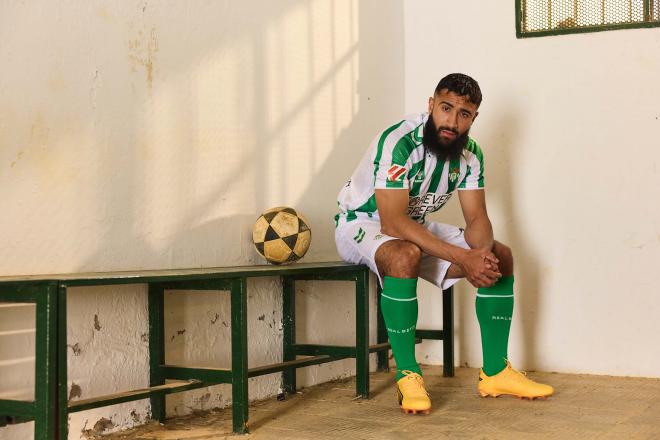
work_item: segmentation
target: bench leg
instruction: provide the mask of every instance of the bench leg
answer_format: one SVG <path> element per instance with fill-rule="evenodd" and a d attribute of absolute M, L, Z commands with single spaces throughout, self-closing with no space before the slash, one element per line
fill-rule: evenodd
<path fill-rule="evenodd" d="M 369 297 L 368 293 L 369 289 L 369 271 L 365 270 L 358 274 L 356 281 L 356 378 L 357 396 L 365 399 L 369 398 Z"/>
<path fill-rule="evenodd" d="M 285 276 L 283 279 L 283 316 L 282 320 L 283 332 L 283 362 L 295 360 L 296 356 L 293 346 L 296 342 L 295 315 L 295 280 Z M 296 390 L 296 368 L 290 368 L 282 372 L 282 378 L 283 388 L 285 393 L 295 394 Z"/>
<path fill-rule="evenodd" d="M 380 298 L 382 290 L 381 286 L 377 282 L 377 299 L 376 297 L 377 305 L 377 344 L 388 342 L 389 339 L 381 308 Z M 382 350 L 377 353 L 377 370 L 380 371 L 389 372 L 389 349 L 387 350 Z"/>
<path fill-rule="evenodd" d="M 56 438 L 57 412 L 57 341 L 57 298 L 58 290 L 56 284 L 44 285 L 36 297 L 36 328 L 35 381 L 35 423 L 34 436 L 35 440 L 51 440 Z"/>
<path fill-rule="evenodd" d="M 156 284 L 149 284 L 148 289 L 149 332 L 150 374 L 150 386 L 155 386 L 165 384 L 165 378 L 161 368 L 165 361 L 164 348 L 164 288 Z M 150 396 L 151 408 L 151 419 L 164 423 L 166 416 L 166 411 L 165 396 L 161 394 Z"/>
<path fill-rule="evenodd" d="M 443 291 L 442 295 L 443 299 L 443 377 L 454 377 L 454 333 L 453 310 L 453 286 L 448 289 Z"/>
<path fill-rule="evenodd" d="M 247 305 L 246 278 L 240 278 L 232 281 L 231 294 L 231 308 L 232 322 L 231 326 L 232 342 L 232 402 L 233 432 L 243 434 L 248 432 L 248 380 L 247 325 Z"/>
<path fill-rule="evenodd" d="M 57 329 L 57 386 L 58 390 L 57 417 L 57 429 L 60 440 L 68 440 L 68 375 L 67 330 L 67 287 L 61 284 L 58 288 L 58 299 L 57 314 L 58 318 Z"/>

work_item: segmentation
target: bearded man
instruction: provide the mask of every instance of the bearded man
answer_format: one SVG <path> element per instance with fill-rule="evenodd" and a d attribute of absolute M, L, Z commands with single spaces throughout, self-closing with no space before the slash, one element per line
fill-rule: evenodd
<path fill-rule="evenodd" d="M 381 307 L 397 368 L 396 378 L 399 404 L 405 413 L 429 413 L 432 401 L 425 389 L 421 369 L 415 358 L 415 332 L 418 313 L 417 282 L 420 277 L 445 290 L 464 277 L 476 288 L 476 311 L 481 331 L 483 366 L 479 374 L 478 391 L 482 397 L 507 394 L 527 398 L 547 397 L 553 394 L 553 387 L 535 382 L 510 366 L 507 350 L 513 307 L 513 258 L 510 248 L 495 240 L 485 203 L 483 152 L 468 133 L 477 116 L 482 97 L 478 83 L 467 75 L 455 73 L 442 78 L 428 102 L 428 112 L 409 116 L 378 134 L 349 180 L 339 193 L 335 238 L 338 251 L 344 261 L 368 265 L 377 276 L 382 288 Z M 425 215 L 440 209 L 452 195 L 457 190 L 466 225 L 464 229 L 427 220 Z"/>

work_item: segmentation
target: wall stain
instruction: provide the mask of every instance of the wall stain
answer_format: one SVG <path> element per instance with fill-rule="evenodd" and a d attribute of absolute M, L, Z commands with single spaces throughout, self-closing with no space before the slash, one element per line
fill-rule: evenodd
<path fill-rule="evenodd" d="M 152 91 L 154 71 L 155 54 L 159 51 L 159 47 L 156 33 L 156 29 L 153 27 L 147 32 L 139 31 L 136 38 L 128 41 L 128 46 L 129 52 L 128 56 L 131 63 L 131 69 L 135 72 L 140 67 L 145 70 L 147 87 L 151 96 Z"/>
<path fill-rule="evenodd" d="M 50 128 L 47 126 L 41 113 L 37 113 L 34 121 L 31 126 L 30 134 L 30 138 L 29 142 L 31 145 L 44 146 L 48 144 L 50 133 Z"/>
<path fill-rule="evenodd" d="M 81 354 L 82 350 L 82 349 L 79 344 L 79 343 L 72 344 L 74 345 L 66 344 L 68 345 L 66 346 L 71 348 L 74 355 L 74 356 L 78 356 Z"/>
<path fill-rule="evenodd" d="M 258 320 L 263 321 L 265 320 L 265 315 L 263 314 L 259 316 L 258 319 Z"/>
<path fill-rule="evenodd" d="M 24 154 L 23 150 L 22 152 L 21 150 L 17 155 L 16 159 L 11 163 L 10 167 L 13 168 L 16 164 L 21 159 Z"/>
<path fill-rule="evenodd" d="M 101 419 L 97 421 L 92 429 L 88 431 L 88 434 L 95 434 L 97 435 L 102 433 L 107 430 L 114 428 L 115 424 L 110 420 L 105 418 L 101 418 Z"/>
<path fill-rule="evenodd" d="M 176 336 L 184 335 L 186 333 L 186 329 L 181 329 L 183 330 L 178 330 L 175 332 L 177 333 L 172 335 L 170 340 L 173 342 Z"/>
<path fill-rule="evenodd" d="M 141 421 L 141 416 L 137 413 L 135 409 L 133 409 L 132 411 L 131 409 L 130 415 L 134 423 L 140 423 Z"/>
<path fill-rule="evenodd" d="M 215 324 L 218 320 L 219 318 L 219 314 L 217 313 L 215 313 L 215 315 L 213 319 L 211 319 L 211 324 Z"/>
<path fill-rule="evenodd" d="M 98 331 L 100 331 L 102 327 L 101 326 L 99 322 L 98 316 L 96 313 L 94 316 L 94 329 Z"/>
<path fill-rule="evenodd" d="M 68 402 L 77 397 L 81 397 L 82 395 L 82 390 L 80 386 L 74 382 L 72 382 L 72 383 L 70 391 L 68 398 Z"/>
<path fill-rule="evenodd" d="M 148 343 L 149 341 L 149 337 L 148 333 L 142 333 L 140 336 L 142 342 Z"/>

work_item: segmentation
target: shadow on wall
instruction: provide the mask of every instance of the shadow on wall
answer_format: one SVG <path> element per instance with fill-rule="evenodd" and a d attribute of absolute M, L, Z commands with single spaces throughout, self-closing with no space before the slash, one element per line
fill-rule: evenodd
<path fill-rule="evenodd" d="M 244 251 L 249 238 L 245 236 L 257 215 L 271 203 L 268 194 L 276 191 L 278 204 L 291 204 L 307 215 L 313 226 L 313 242 L 307 259 L 335 259 L 333 217 L 336 211 L 336 196 L 377 132 L 402 116 L 404 90 L 402 5 L 398 2 L 361 1 L 355 4 L 358 12 L 357 45 L 346 54 L 330 54 L 333 64 L 320 75 L 311 65 L 296 101 L 287 106 L 275 99 L 288 86 L 282 79 L 290 67 L 272 60 L 272 44 L 264 30 L 292 10 L 305 13 L 308 24 L 307 37 L 311 41 L 319 38 L 312 24 L 311 2 L 291 1 L 261 4 L 256 10 L 249 4 L 233 5 L 227 30 L 207 23 L 220 11 L 200 11 L 202 22 L 194 24 L 199 30 L 187 38 L 184 59 L 178 59 L 175 66 L 167 58 L 168 31 L 145 32 L 146 46 L 158 48 L 150 52 L 145 84 L 138 85 L 149 98 L 146 105 L 163 105 L 153 101 L 161 88 L 174 83 L 168 117 L 179 122 L 182 128 L 169 141 L 179 146 L 160 169 L 145 175 L 157 154 L 146 146 L 154 139 L 145 139 L 145 109 L 135 105 L 130 127 L 122 128 L 124 139 L 111 138 L 105 142 L 119 148 L 98 164 L 98 190 L 94 199 L 108 227 L 98 242 L 97 250 L 78 266 L 80 271 L 167 268 L 205 266 L 251 264 L 256 254 Z M 236 94 L 234 103 L 223 102 L 224 109 L 231 108 L 241 115 L 242 131 L 246 125 L 251 136 L 240 140 L 240 146 L 227 144 L 220 129 L 216 145 L 223 153 L 206 157 L 200 151 L 199 144 L 210 142 L 200 137 L 199 97 L 190 98 L 194 84 L 185 75 L 187 68 L 200 65 L 206 54 L 240 39 L 248 52 L 240 54 L 252 71 L 236 76 L 236 88 L 255 98 L 255 105 L 246 105 L 242 94 Z M 337 109 L 347 97 L 339 95 L 338 77 L 348 65 L 353 70 L 351 94 L 358 99 L 349 122 L 342 131 L 337 128 Z M 153 216 L 148 208 L 175 219 L 166 238 L 167 245 L 155 244 L 144 216 Z M 332 151 L 321 160 L 320 155 L 328 149 L 318 145 L 314 132 L 326 130 L 315 119 L 314 114 L 330 115 L 328 123 L 334 130 Z M 307 130 L 312 133 L 310 145 L 302 145 L 286 131 L 308 114 Z M 217 252 L 203 251 L 198 254 L 191 244 L 199 233 L 207 233 L 212 241 L 220 234 Z M 205 188 L 204 196 L 197 195 L 196 174 L 210 168 L 218 170 L 211 188 Z M 305 189 L 293 191 L 287 188 L 287 177 L 308 170 L 315 170 Z M 294 148 L 278 148 L 283 144 L 311 150 L 308 166 L 299 162 Z M 243 214 L 216 215 L 232 203 L 241 205 Z M 331 108 L 318 109 L 319 95 L 332 93 Z M 226 161 L 233 148 L 242 152 L 231 165 L 232 172 L 226 172 Z M 165 12 L 158 9 L 141 25 L 146 29 Z M 201 218 L 221 218 L 217 233 L 211 229 L 216 220 L 206 220 L 203 232 L 198 225 Z M 163 187 L 150 192 L 143 189 L 151 178 Z M 312 58 L 319 58 L 311 42 L 306 53 Z M 224 114 L 219 114 L 218 125 L 223 126 Z M 193 22 L 190 17 L 183 16 L 183 23 Z M 357 66 L 352 67 L 352 57 L 358 58 Z M 280 108 L 266 108 L 273 102 Z M 168 78 L 166 84 L 161 77 L 165 72 Z M 163 201 L 154 205 L 154 197 Z M 234 254 L 239 247 L 241 255 Z"/>
<path fill-rule="evenodd" d="M 337 83 L 340 68 L 351 61 L 341 57 L 318 79 L 310 68 L 309 83 L 293 106 L 267 109 L 266 103 L 282 92 L 272 83 L 273 69 L 281 78 L 287 75 L 287 65 L 274 65 L 267 48 L 272 44 L 264 31 L 291 9 L 312 4 L 304 1 L 262 2 L 257 9 L 248 3 L 232 5 L 232 19 L 224 19 L 229 28 L 209 24 L 220 11 L 200 15 L 196 33 L 187 37 L 185 50 L 175 66 L 166 67 L 168 30 L 145 32 L 151 46 L 159 49 L 150 53 L 145 83 L 137 88 L 148 97 L 145 106 L 157 108 L 159 88 L 174 83 L 169 117 L 179 122 L 184 129 L 167 140 L 181 146 L 171 153 L 165 147 L 162 153 L 171 155 L 168 164 L 149 175 L 146 170 L 159 154 L 144 145 L 154 141 L 143 133 L 149 122 L 143 108 L 133 102 L 130 126 L 122 128 L 122 140 L 112 136 L 103 142 L 116 148 L 97 168 L 96 208 L 105 214 L 106 233 L 99 239 L 95 252 L 79 265 L 79 270 L 130 270 L 208 266 L 233 266 L 263 263 L 251 244 L 251 229 L 257 215 L 265 208 L 273 180 L 284 204 L 292 204 L 310 217 L 314 233 L 309 261 L 335 255 L 333 215 L 336 211 L 336 196 L 378 131 L 400 118 L 404 107 L 403 32 L 403 6 L 396 1 L 354 0 L 359 13 L 357 44 L 353 50 L 357 63 L 351 89 L 352 99 L 357 102 L 348 124 L 333 132 L 332 149 L 313 144 L 300 146 L 313 150 L 308 168 L 316 171 L 305 188 L 293 196 L 283 177 L 299 172 L 306 165 L 279 157 L 275 163 L 268 160 L 276 156 L 278 144 L 299 144 L 284 134 L 295 119 L 322 111 L 314 108 L 318 95 L 331 91 L 333 108 L 322 110 L 334 115 L 344 96 L 338 96 Z M 233 106 L 251 135 L 240 145 L 227 145 L 220 129 L 217 142 L 210 143 L 223 151 L 208 160 L 200 154 L 199 144 L 210 142 L 200 138 L 200 115 L 197 101 L 187 95 L 195 84 L 184 73 L 203 61 L 207 53 L 229 43 L 223 38 L 246 41 L 247 52 L 241 54 L 253 68 L 236 78 L 235 89 L 254 95 L 254 106 L 246 105 L 239 93 L 227 108 Z M 148 236 L 149 224 L 142 219 L 152 196 L 166 201 L 163 216 L 170 212 L 177 221 L 163 246 Z M 304 290 L 320 292 L 314 306 L 332 310 L 352 325 L 353 300 L 339 305 L 330 287 L 308 285 Z M 346 373 L 350 361 L 340 365 L 312 367 L 301 382 L 320 382 Z M 217 177 L 202 197 L 197 195 L 196 174 L 210 167 L 217 170 Z M 300 316 L 299 328 L 315 337 L 319 330 L 308 317 Z M 266 292 L 275 297 L 272 280 L 253 283 L 256 295 Z M 243 200 L 244 213 L 219 214 L 237 198 Z M 231 148 L 243 152 L 232 164 L 230 174 L 223 169 L 224 162 L 232 153 Z M 182 300 L 177 311 L 178 317 L 195 315 L 191 305 Z M 168 355 L 184 357 L 183 344 L 167 348 Z M 162 184 L 156 194 L 143 190 L 150 179 Z M 308 39 L 315 39 L 310 9 L 302 7 L 309 21 Z M 174 342 L 191 332 L 182 325 L 176 332 Z M 274 350 L 263 363 L 278 362 L 276 342 Z M 311 116 L 307 127 L 311 133 L 321 129 Z M 149 4 L 145 21 L 155 20 L 164 10 L 157 10 L 149 17 Z M 208 326 L 228 318 L 214 313 Z M 321 163 L 314 150 L 330 150 Z M 269 301 L 265 296 L 262 302 L 249 299 L 249 309 Z M 272 323 L 259 315 L 254 321 L 263 326 Z M 353 335 L 340 332 L 340 338 L 352 343 Z M 272 385 L 261 396 L 274 394 L 278 388 Z M 272 333 L 272 327 L 253 337 L 261 338 Z M 209 393 L 185 401 L 195 404 Z M 279 114 L 279 123 L 272 125 L 272 113 Z M 217 124 L 223 126 L 224 114 L 219 114 Z M 279 300 L 274 297 L 271 308 L 277 309 Z M 182 23 L 195 21 L 184 15 Z M 158 77 L 167 73 L 167 83 Z M 147 371 L 138 373 L 147 381 Z M 191 174 L 180 175 L 186 168 Z"/>
<path fill-rule="evenodd" d="M 537 257 L 524 231 L 530 229 L 528 225 L 522 226 L 515 200 L 520 200 L 521 194 L 516 186 L 520 180 L 512 173 L 523 168 L 524 164 L 520 163 L 524 157 L 520 144 L 516 140 L 521 129 L 518 124 L 517 110 L 512 102 L 498 103 L 496 116 L 490 118 L 487 126 L 480 127 L 481 134 L 477 140 L 485 148 L 486 185 L 488 205 L 491 219 L 495 231 L 502 231 L 506 239 L 495 235 L 496 239 L 511 247 L 514 256 L 515 272 L 515 287 L 514 318 L 509 346 L 509 355 L 520 368 L 534 368 L 537 360 L 537 349 L 534 342 L 539 328 L 538 313 L 541 292 Z M 475 322 L 477 327 L 474 340 L 480 340 L 475 311 L 473 288 L 463 284 L 459 289 L 457 313 L 462 327 L 469 322 Z M 475 350 L 468 348 L 468 342 L 466 335 L 473 332 L 465 328 L 457 333 L 459 350 L 459 360 L 471 359 L 470 353 L 475 354 Z M 519 328 L 522 351 L 518 351 L 511 342 Z M 503 216 L 493 217 L 492 211 L 500 211 Z M 479 357 L 481 361 L 481 347 L 479 347 Z"/>

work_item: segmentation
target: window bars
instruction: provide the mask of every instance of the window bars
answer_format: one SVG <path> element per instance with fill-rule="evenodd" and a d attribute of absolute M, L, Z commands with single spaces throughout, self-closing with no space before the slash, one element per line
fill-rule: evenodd
<path fill-rule="evenodd" d="M 660 26 L 660 0 L 516 0 L 516 21 L 518 38 L 609 30 Z"/>

